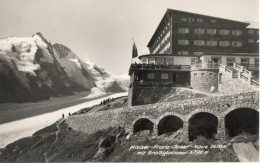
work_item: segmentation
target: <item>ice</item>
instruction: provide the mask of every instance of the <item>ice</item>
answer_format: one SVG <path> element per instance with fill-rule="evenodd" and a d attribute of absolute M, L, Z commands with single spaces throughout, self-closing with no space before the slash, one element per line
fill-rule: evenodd
<path fill-rule="evenodd" d="M 20 120 L 7 123 L 0 125 L 0 148 L 4 148 L 7 145 L 21 138 L 27 137 L 30 136 L 38 130 L 50 125 L 57 121 L 58 119 L 62 117 L 62 114 L 66 115 L 67 117 L 68 113 L 72 113 L 77 111 L 83 108 L 93 106 L 91 105 L 99 104 L 101 100 L 102 101 L 108 98 L 114 98 L 127 95 L 127 91 L 123 93 L 119 93 L 115 94 L 105 97 L 83 103 L 69 107 L 61 109 L 60 110 L 49 113 L 44 114 Z"/>

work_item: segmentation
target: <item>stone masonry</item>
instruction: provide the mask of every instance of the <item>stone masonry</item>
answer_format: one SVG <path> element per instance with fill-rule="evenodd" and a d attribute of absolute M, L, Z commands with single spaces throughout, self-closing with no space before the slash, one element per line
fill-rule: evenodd
<path fill-rule="evenodd" d="M 183 122 L 183 130 L 185 131 L 183 136 L 184 141 L 188 141 L 188 122 L 191 117 L 197 113 L 204 112 L 210 113 L 214 115 L 218 118 L 218 122 L 217 135 L 220 139 L 224 140 L 226 136 L 225 129 L 225 116 L 230 112 L 236 109 L 241 108 L 247 108 L 259 111 L 259 92 L 257 91 L 255 92 L 251 92 L 229 95 L 214 97 L 199 98 L 193 99 L 170 102 L 159 103 L 129 107 L 120 108 L 111 110 L 96 112 L 70 116 L 66 121 L 73 129 L 81 131 L 90 134 L 95 132 L 99 130 L 106 129 L 110 127 L 124 127 L 128 133 L 133 133 L 133 127 L 136 121 L 140 119 L 145 118 L 149 120 L 154 123 L 153 135 L 156 136 L 158 135 L 158 125 L 161 119 L 169 115 L 173 115 L 179 117 Z"/>

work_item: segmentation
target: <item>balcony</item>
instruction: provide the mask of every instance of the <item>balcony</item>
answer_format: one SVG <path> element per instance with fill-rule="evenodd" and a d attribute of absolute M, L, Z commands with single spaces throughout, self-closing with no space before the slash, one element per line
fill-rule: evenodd
<path fill-rule="evenodd" d="M 136 88 L 151 87 L 180 87 L 187 86 L 187 84 L 178 84 L 175 82 L 132 82 L 134 83 L 130 84 L 129 88 L 131 88 L 133 86 Z"/>
<path fill-rule="evenodd" d="M 190 67 L 192 66 L 188 65 L 172 65 L 156 64 L 157 65 L 153 64 L 131 64 L 129 71 L 129 74 L 131 74 L 133 70 L 173 70 L 173 71 L 177 70 L 190 71 Z"/>
<path fill-rule="evenodd" d="M 195 63 L 191 65 L 191 70 L 195 70 L 210 69 L 219 69 L 220 64 L 218 63 Z"/>

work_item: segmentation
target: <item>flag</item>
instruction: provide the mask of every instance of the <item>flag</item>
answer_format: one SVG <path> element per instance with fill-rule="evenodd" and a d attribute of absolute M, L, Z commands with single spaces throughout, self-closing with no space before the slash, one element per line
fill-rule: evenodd
<path fill-rule="evenodd" d="M 132 58 L 136 58 L 138 56 L 138 52 L 134 41 L 133 42 L 132 54 Z"/>

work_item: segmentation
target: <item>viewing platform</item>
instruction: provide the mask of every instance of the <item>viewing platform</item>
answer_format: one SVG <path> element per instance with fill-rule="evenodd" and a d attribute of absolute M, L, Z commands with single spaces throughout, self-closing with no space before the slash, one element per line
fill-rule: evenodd
<path fill-rule="evenodd" d="M 164 70 L 171 71 L 190 71 L 191 67 L 190 65 L 172 65 L 156 64 L 131 64 L 129 71 L 129 74 L 131 74 L 133 70 L 159 70 L 166 71 Z"/>
<path fill-rule="evenodd" d="M 175 82 L 132 82 L 134 83 L 130 84 L 129 88 L 131 88 L 133 85 L 136 89 L 136 87 L 143 87 L 141 88 L 146 87 L 184 87 L 188 85 L 186 84 L 179 84 Z"/>
<path fill-rule="evenodd" d="M 219 69 L 220 64 L 218 63 L 202 63 L 204 64 L 200 63 L 196 63 L 192 65 L 191 66 L 191 70 L 196 70 L 211 69 Z"/>

